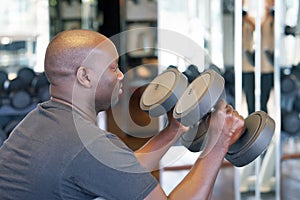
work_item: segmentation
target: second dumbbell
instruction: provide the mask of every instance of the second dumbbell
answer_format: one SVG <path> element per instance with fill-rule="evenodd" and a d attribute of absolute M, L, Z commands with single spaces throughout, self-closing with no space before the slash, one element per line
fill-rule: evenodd
<path fill-rule="evenodd" d="M 209 116 L 214 109 L 214 107 L 220 99 L 224 98 L 224 81 L 222 77 L 212 70 L 207 70 L 191 83 L 178 101 L 174 109 L 174 117 L 180 121 L 185 125 L 192 127 L 191 131 L 183 135 L 181 139 L 182 144 L 192 151 L 199 151 L 203 150 L 202 146 L 207 136 L 207 130 L 205 125 L 206 121 L 204 118 Z M 242 135 L 230 148 L 226 156 L 226 159 L 236 166 L 240 167 L 249 164 L 266 150 L 272 139 L 275 128 L 275 121 L 263 111 L 258 111 L 253 113 L 245 119 L 246 127 Z"/>

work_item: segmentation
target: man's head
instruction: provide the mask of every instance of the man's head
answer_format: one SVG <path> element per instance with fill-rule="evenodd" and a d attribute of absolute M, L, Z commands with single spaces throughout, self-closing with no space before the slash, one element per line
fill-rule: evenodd
<path fill-rule="evenodd" d="M 123 75 L 118 68 L 118 54 L 114 45 L 108 38 L 96 32 L 88 30 L 70 30 L 59 33 L 49 44 L 46 52 L 45 61 L 45 72 L 50 82 L 51 96 L 58 99 L 66 101 L 83 109 L 93 110 L 97 112 L 108 108 L 113 100 L 112 98 L 114 87 L 118 87 L 119 92 L 119 82 L 123 79 Z"/>

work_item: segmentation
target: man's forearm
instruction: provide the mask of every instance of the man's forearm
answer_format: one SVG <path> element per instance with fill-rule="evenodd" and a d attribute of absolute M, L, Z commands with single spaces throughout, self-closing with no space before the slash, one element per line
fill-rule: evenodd
<path fill-rule="evenodd" d="M 212 193 L 213 188 L 217 176 L 224 159 L 226 152 L 216 148 L 211 150 L 205 157 L 199 157 L 193 167 L 190 171 L 185 177 L 182 181 L 170 194 L 168 199 L 195 199 L 199 200 L 204 199 L 206 200 L 210 198 Z"/>
<path fill-rule="evenodd" d="M 159 162 L 163 156 L 169 149 L 178 139 L 182 134 L 182 130 L 178 129 L 172 129 L 168 127 L 164 129 L 160 132 L 160 133 L 151 138 L 146 144 L 136 151 L 135 150 L 135 155 L 141 164 L 145 167 L 150 171 L 151 171 L 155 170 L 158 166 Z"/>

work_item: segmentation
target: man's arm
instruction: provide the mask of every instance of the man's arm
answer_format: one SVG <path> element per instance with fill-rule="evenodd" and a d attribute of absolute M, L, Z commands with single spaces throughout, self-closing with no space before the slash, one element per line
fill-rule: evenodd
<path fill-rule="evenodd" d="M 211 115 L 208 132 L 207 134 L 212 134 L 216 132 L 221 131 L 217 141 L 212 149 L 203 157 L 199 157 L 192 168 L 182 181 L 181 181 L 167 197 L 160 185 L 159 185 L 144 199 L 149 200 L 174 199 L 187 199 L 185 200 L 194 199 L 200 200 L 203 199 L 209 199 L 211 196 L 213 188 L 216 178 L 221 166 L 225 156 L 228 151 L 229 147 L 240 137 L 243 131 L 245 124 L 244 119 L 237 112 L 233 110 L 231 106 L 226 105 L 225 101 L 220 101 L 216 107 L 216 111 Z"/>
<path fill-rule="evenodd" d="M 215 181 L 218 173 L 223 161 L 225 154 L 223 154 L 216 149 L 213 149 L 208 155 L 202 158 L 198 158 L 194 165 L 187 175 L 184 178 L 174 189 L 168 196 L 165 194 L 160 184 L 144 199 L 147 200 L 153 200 L 174 199 L 183 199 L 187 200 L 192 199 L 198 199 L 196 200 L 206 199 L 204 200 L 210 199 Z"/>
<path fill-rule="evenodd" d="M 184 126 L 172 117 L 172 111 L 168 111 L 168 120 L 169 122 L 166 128 L 165 128 L 158 134 L 151 138 L 148 142 L 135 152 L 135 155 L 141 164 L 145 167 L 150 171 L 156 170 L 158 166 L 159 162 L 163 156 L 174 143 L 178 140 L 181 135 L 188 131 L 188 127 Z"/>

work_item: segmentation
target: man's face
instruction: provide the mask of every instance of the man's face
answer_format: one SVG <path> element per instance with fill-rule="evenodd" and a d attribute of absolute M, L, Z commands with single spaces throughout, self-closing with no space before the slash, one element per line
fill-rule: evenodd
<path fill-rule="evenodd" d="M 121 85 L 121 81 L 124 77 L 123 73 L 119 70 L 118 63 L 118 53 L 114 45 L 110 41 L 106 41 L 98 45 L 98 47 L 91 52 L 86 59 L 83 64 L 85 66 L 91 70 L 90 74 L 92 83 L 92 90 L 93 94 L 91 94 L 94 98 L 96 112 L 99 112 L 103 110 L 107 109 L 116 104 L 118 100 L 118 96 L 122 93 Z"/>
<path fill-rule="evenodd" d="M 101 75 L 99 78 L 99 82 L 98 82 L 95 94 L 95 103 L 96 111 L 98 112 L 102 110 L 107 109 L 113 106 L 118 103 L 119 97 L 119 96 L 122 92 L 122 85 L 121 81 L 124 77 L 123 73 L 119 69 L 117 61 L 113 61 L 106 69 Z"/>

